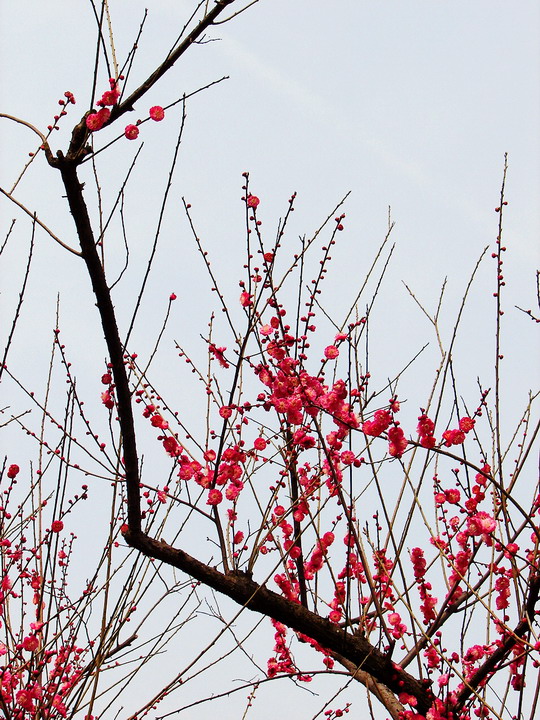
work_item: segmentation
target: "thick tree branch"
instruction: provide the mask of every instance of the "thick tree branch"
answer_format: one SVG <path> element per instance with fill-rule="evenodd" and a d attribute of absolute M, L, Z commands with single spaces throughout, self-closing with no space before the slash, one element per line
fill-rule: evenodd
<path fill-rule="evenodd" d="M 124 362 L 124 348 L 121 342 L 112 301 L 103 268 L 97 251 L 87 207 L 83 195 L 82 186 L 79 181 L 75 162 L 62 158 L 59 162 L 59 167 L 66 192 L 69 205 L 75 223 L 83 258 L 86 264 L 96 298 L 113 373 L 116 390 L 118 417 L 122 435 L 123 459 L 128 500 L 128 519 L 130 526 L 135 532 L 140 531 L 141 523 L 139 478 L 138 458 L 130 389 Z"/>
<path fill-rule="evenodd" d="M 357 668 L 372 676 L 377 683 L 381 683 L 397 694 L 405 692 L 417 698 L 417 711 L 425 715 L 433 701 L 433 695 L 427 686 L 394 664 L 389 657 L 376 648 L 363 636 L 350 633 L 297 603 L 291 601 L 255 582 L 247 575 L 239 571 L 225 574 L 182 551 L 163 542 L 155 540 L 142 533 L 136 533 L 131 527 L 124 536 L 129 545 L 147 555 L 185 572 L 195 579 L 232 599 L 241 605 L 279 621 L 298 632 L 302 633 L 317 641 L 320 645 L 342 656 Z"/>
<path fill-rule="evenodd" d="M 119 104 L 112 108 L 111 116 L 106 126 L 111 124 L 125 113 L 133 110 L 136 102 L 158 82 L 161 78 L 192 45 L 199 39 L 204 32 L 227 7 L 236 0 L 218 0 L 214 6 L 178 46 L 146 79 L 141 85 Z M 89 133 L 86 124 L 86 114 L 74 129 L 67 156 L 72 161 L 81 162 L 87 152 L 85 146 Z M 51 164 L 55 165 L 57 161 L 53 158 Z"/>
<path fill-rule="evenodd" d="M 333 657 L 344 667 L 349 671 L 352 677 L 366 687 L 384 706 L 390 714 L 393 720 L 400 720 L 401 714 L 405 708 L 392 692 L 384 685 L 376 681 L 373 676 L 353 664 L 345 658 L 337 653 L 333 653 Z"/>

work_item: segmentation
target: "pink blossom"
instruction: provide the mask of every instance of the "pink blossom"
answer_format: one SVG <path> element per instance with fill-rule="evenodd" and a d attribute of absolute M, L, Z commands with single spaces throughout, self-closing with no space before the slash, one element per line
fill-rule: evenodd
<path fill-rule="evenodd" d="M 460 493 L 459 489 L 455 488 L 447 490 L 446 490 L 444 494 L 447 501 L 452 504 L 457 504 L 459 501 L 461 496 Z"/>
<path fill-rule="evenodd" d="M 430 449 L 434 447 L 436 443 L 434 432 L 435 427 L 434 423 L 427 415 L 423 414 L 418 419 L 417 431 L 420 437 L 420 446 Z"/>
<path fill-rule="evenodd" d="M 463 431 L 456 429 L 444 431 L 442 437 L 445 442 L 445 446 L 449 447 L 453 445 L 458 445 L 463 443 L 465 439 L 465 434 Z"/>
<path fill-rule="evenodd" d="M 155 413 L 152 417 L 151 419 L 151 423 L 153 427 L 156 427 L 164 430 L 168 429 L 168 423 L 164 419 L 159 413 Z"/>
<path fill-rule="evenodd" d="M 470 417 L 465 416 L 460 419 L 459 423 L 459 427 L 462 432 L 467 433 L 473 428 L 475 424 L 475 420 L 470 418 Z"/>
<path fill-rule="evenodd" d="M 240 493 L 243 488 L 243 483 L 236 484 L 230 483 L 227 487 L 225 493 L 226 498 L 231 501 L 236 501 Z"/>
<path fill-rule="evenodd" d="M 154 106 L 150 108 L 149 113 L 150 117 L 155 121 L 159 121 L 163 120 L 164 116 L 164 109 L 160 106 Z"/>
<path fill-rule="evenodd" d="M 388 428 L 392 421 L 392 414 L 387 410 L 380 409 L 376 411 L 372 420 L 364 422 L 362 426 L 362 431 L 367 435 L 377 437 L 381 435 Z"/>
<path fill-rule="evenodd" d="M 408 444 L 408 442 L 404 435 L 403 430 L 397 426 L 393 426 L 388 430 L 389 448 L 389 454 L 394 457 L 401 458 Z"/>
<path fill-rule="evenodd" d="M 91 131 L 97 131 L 101 129 L 104 125 L 110 118 L 110 110 L 107 108 L 102 108 L 96 113 L 92 113 L 87 116 L 86 120 L 86 124 L 87 128 Z"/>
<path fill-rule="evenodd" d="M 221 503 L 223 498 L 222 492 L 218 488 L 214 488 L 209 490 L 207 501 L 207 505 L 215 506 Z"/>
<path fill-rule="evenodd" d="M 224 354 L 226 351 L 226 347 L 216 347 L 214 343 L 209 343 L 209 349 L 210 351 L 218 361 L 221 366 L 226 369 L 229 368 L 229 363 L 225 359 Z"/>
<path fill-rule="evenodd" d="M 449 673 L 445 673 L 440 675 L 440 676 L 437 680 L 439 687 L 442 687 L 448 685 L 449 680 L 450 676 Z"/>
<path fill-rule="evenodd" d="M 325 548 L 330 546 L 334 543 L 335 539 L 335 536 L 333 532 L 329 531 L 322 536 L 321 541 L 322 544 Z"/>
<path fill-rule="evenodd" d="M 240 296 L 240 304 L 244 307 L 248 307 L 252 305 L 253 304 L 251 296 L 247 291 L 243 291 Z"/>
<path fill-rule="evenodd" d="M 163 446 L 166 452 L 172 457 L 177 457 L 182 453 L 182 449 L 177 440 L 171 436 L 167 436 L 163 441 Z"/>
<path fill-rule="evenodd" d="M 479 535 L 491 533 L 496 529 L 496 521 L 487 513 L 483 511 L 479 511 L 473 516 L 468 518 L 468 525 L 467 530 L 470 535 Z"/>
<path fill-rule="evenodd" d="M 24 650 L 31 652 L 34 652 L 37 648 L 39 644 L 38 638 L 34 635 L 29 635 L 23 639 L 22 645 Z"/>
<path fill-rule="evenodd" d="M 110 391 L 108 390 L 102 393 L 101 394 L 101 400 L 103 404 L 104 404 L 106 408 L 111 409 L 114 407 L 114 399 Z"/>
<path fill-rule="evenodd" d="M 344 465 L 351 465 L 356 460 L 356 456 L 353 452 L 349 450 L 346 450 L 341 453 L 341 461 L 342 461 Z"/>
<path fill-rule="evenodd" d="M 13 479 L 16 477 L 20 470 L 19 466 L 15 464 L 13 464 L 9 466 L 7 473 L 7 477 L 11 479 Z"/>
<path fill-rule="evenodd" d="M 52 706 L 56 709 L 61 717 L 64 718 L 67 716 L 67 710 L 65 705 L 62 700 L 62 696 L 58 694 L 55 694 L 52 701 Z M 93 716 L 89 716 L 88 715 L 89 719 Z"/>
<path fill-rule="evenodd" d="M 16 697 L 16 702 L 28 712 L 35 712 L 35 707 L 33 703 L 33 698 L 31 692 L 27 689 L 22 689 L 17 692 Z"/>
<path fill-rule="evenodd" d="M 247 202 L 247 206 L 251 208 L 257 208 L 260 203 L 260 199 L 256 196 L 249 194 L 246 201 Z"/>
<path fill-rule="evenodd" d="M 120 90 L 116 86 L 112 86 L 110 90 L 104 92 L 101 98 L 97 103 L 97 105 L 102 106 L 110 105 L 111 107 L 117 103 L 120 94 Z"/>
<path fill-rule="evenodd" d="M 133 140 L 137 138 L 139 134 L 139 129 L 136 125 L 130 124 L 125 127 L 124 133 L 125 137 L 130 140 Z"/>
<path fill-rule="evenodd" d="M 331 346 L 327 346 L 324 351 L 324 354 L 327 359 L 334 359 L 338 357 L 339 355 L 339 350 L 336 346 L 332 345 Z"/>
<path fill-rule="evenodd" d="M 302 553 L 302 551 L 300 547 L 296 545 L 292 545 L 289 550 L 289 554 L 292 559 L 298 559 Z"/>

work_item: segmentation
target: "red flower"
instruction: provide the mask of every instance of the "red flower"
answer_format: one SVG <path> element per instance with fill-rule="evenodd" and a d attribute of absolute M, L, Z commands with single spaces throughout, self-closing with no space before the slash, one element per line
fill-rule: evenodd
<path fill-rule="evenodd" d="M 251 208 L 257 208 L 260 202 L 259 198 L 256 196 L 250 194 L 247 198 L 247 206 Z"/>
<path fill-rule="evenodd" d="M 463 443 L 465 439 L 465 433 L 462 431 L 457 429 L 444 431 L 442 435 L 445 442 L 445 446 L 449 447 L 453 445 L 458 445 Z"/>
<path fill-rule="evenodd" d="M 130 140 L 133 140 L 137 138 L 139 134 L 139 128 L 135 125 L 131 124 L 126 126 L 124 133 L 125 137 Z"/>
<path fill-rule="evenodd" d="M 9 466 L 7 473 L 7 477 L 11 479 L 15 478 L 18 473 L 19 473 L 20 469 L 18 465 L 14 464 L 13 464 Z"/>
<path fill-rule="evenodd" d="M 35 635 L 29 635 L 23 639 L 22 645 L 24 650 L 31 652 L 35 651 L 39 645 L 39 641 Z"/>
<path fill-rule="evenodd" d="M 160 106 L 154 106 L 150 108 L 149 113 L 150 117 L 155 121 L 161 121 L 164 117 L 164 111 L 162 107 Z"/>
<path fill-rule="evenodd" d="M 417 431 L 420 436 L 420 445 L 425 448 L 430 449 L 435 446 L 436 442 L 434 435 L 435 426 L 434 423 L 427 415 L 423 414 L 418 419 Z"/>
<path fill-rule="evenodd" d="M 475 420 L 470 418 L 470 417 L 465 416 L 460 419 L 459 423 L 459 427 L 462 432 L 467 433 L 473 428 L 475 424 Z"/>
<path fill-rule="evenodd" d="M 334 359 L 338 357 L 339 355 L 339 351 L 337 347 L 333 345 L 329 346 L 327 346 L 324 351 L 324 354 L 327 359 Z"/>
<path fill-rule="evenodd" d="M 100 130 L 103 126 L 109 119 L 111 114 L 109 109 L 104 107 L 100 109 L 97 113 L 92 113 L 87 116 L 86 120 L 86 124 L 87 128 L 91 131 L 96 131 Z"/>
<path fill-rule="evenodd" d="M 460 498 L 460 493 L 459 489 L 455 488 L 447 490 L 446 490 L 444 494 L 447 501 L 452 504 L 456 504 L 459 502 Z"/>
<path fill-rule="evenodd" d="M 51 527 L 51 531 L 55 533 L 59 533 L 64 527 L 64 522 L 60 520 L 56 520 L 52 522 Z"/>
<path fill-rule="evenodd" d="M 493 532 L 496 527 L 496 521 L 487 513 L 483 511 L 479 511 L 475 515 L 468 518 L 468 525 L 467 529 L 469 534 L 474 536 L 481 535 Z"/>
<path fill-rule="evenodd" d="M 240 304 L 244 307 L 248 307 L 252 305 L 253 303 L 251 297 L 251 295 L 246 291 L 245 291 L 241 293 L 240 298 Z"/>
<path fill-rule="evenodd" d="M 118 88 L 115 87 L 110 90 L 104 92 L 101 98 L 97 103 L 97 105 L 102 106 L 110 105 L 111 106 L 115 105 L 118 100 L 120 93 Z"/>
<path fill-rule="evenodd" d="M 210 351 L 218 361 L 221 366 L 226 369 L 229 368 L 229 363 L 225 359 L 224 354 L 226 351 L 226 347 L 217 347 L 212 343 L 210 343 L 209 348 Z"/>
<path fill-rule="evenodd" d="M 397 426 L 393 426 L 388 430 L 389 448 L 389 454 L 394 457 L 401 458 L 408 444 L 408 442 L 404 435 L 403 430 Z"/>
<path fill-rule="evenodd" d="M 207 505 L 215 506 L 221 503 L 223 498 L 222 492 L 218 488 L 214 488 L 209 490 L 207 501 Z"/>
<path fill-rule="evenodd" d="M 182 453 L 182 448 L 174 437 L 168 435 L 163 441 L 163 446 L 166 452 L 172 457 L 177 457 Z"/>
<path fill-rule="evenodd" d="M 17 692 L 16 697 L 16 702 L 28 712 L 35 712 L 35 707 L 33 703 L 33 699 L 30 691 L 26 689 L 22 689 Z"/>
<path fill-rule="evenodd" d="M 114 399 L 109 390 L 106 391 L 102 393 L 101 394 L 101 398 L 102 402 L 108 409 L 112 409 L 114 406 Z"/>
<path fill-rule="evenodd" d="M 164 430 L 168 429 L 168 422 L 164 420 L 164 419 L 159 413 L 155 413 L 152 417 L 151 419 L 151 423 L 153 427 L 157 427 Z"/>
<path fill-rule="evenodd" d="M 373 420 L 364 422 L 362 426 L 362 431 L 367 435 L 378 437 L 387 429 L 392 421 L 392 414 L 387 410 L 382 410 L 382 409 L 375 412 Z"/>
<path fill-rule="evenodd" d="M 328 547 L 334 543 L 335 537 L 334 533 L 330 531 L 329 531 L 325 533 L 324 534 L 321 539 L 321 542 L 324 547 Z"/>

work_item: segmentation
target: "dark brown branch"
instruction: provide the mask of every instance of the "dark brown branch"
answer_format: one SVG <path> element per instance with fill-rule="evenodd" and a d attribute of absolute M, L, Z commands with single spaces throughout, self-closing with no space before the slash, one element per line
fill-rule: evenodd
<path fill-rule="evenodd" d="M 123 458 L 128 500 L 128 521 L 134 532 L 140 531 L 141 523 L 139 476 L 138 459 L 130 390 L 124 363 L 124 348 L 121 342 L 112 301 L 103 268 L 97 251 L 87 207 L 83 195 L 82 186 L 79 181 L 75 162 L 64 159 L 60 159 L 59 166 L 69 205 L 76 227 L 83 258 L 86 264 L 96 298 L 113 373 L 116 389 L 118 417 L 122 435 Z"/>
<path fill-rule="evenodd" d="M 132 634 L 132 635 L 109 651 L 104 657 L 103 660 L 108 660 L 114 655 L 120 651 L 131 645 L 134 641 L 138 639 L 138 634 Z"/>
<path fill-rule="evenodd" d="M 289 627 L 315 640 L 323 647 L 342 656 L 356 667 L 373 676 L 375 681 L 384 685 L 396 694 L 406 692 L 417 698 L 417 711 L 425 715 L 433 701 L 433 695 L 427 686 L 397 666 L 384 654 L 370 643 L 365 637 L 349 633 L 298 603 L 292 602 L 252 580 L 249 576 L 239 571 L 224 574 L 184 552 L 165 543 L 135 532 L 130 528 L 124 536 L 129 545 L 147 555 L 185 572 L 195 579 L 232 599 L 240 605 L 277 620 Z"/>
<path fill-rule="evenodd" d="M 148 76 L 146 80 L 124 100 L 118 105 L 112 108 L 110 120 L 106 123 L 106 127 L 128 111 L 132 111 L 136 102 L 158 82 L 161 78 L 192 45 L 197 41 L 204 32 L 225 9 L 236 0 L 218 0 L 214 6 L 178 46 L 174 51 L 169 54 L 162 64 L 158 66 L 154 72 Z M 68 151 L 67 158 L 78 163 L 82 161 L 90 149 L 85 147 L 89 134 L 86 124 L 87 113 L 74 129 Z M 56 167 L 58 160 L 53 158 L 48 161 Z"/>
<path fill-rule="evenodd" d="M 155 71 L 126 99 L 113 109 L 111 117 L 111 122 L 127 111 L 133 110 L 133 106 L 176 62 L 192 44 L 196 42 L 204 32 L 225 9 L 228 5 L 232 4 L 235 0 L 218 0 L 213 8 L 198 24 L 189 34 Z"/>
<path fill-rule="evenodd" d="M 288 455 L 285 459 L 286 466 L 288 470 L 290 478 L 291 498 L 293 510 L 293 528 L 295 543 L 300 549 L 300 554 L 296 560 L 296 565 L 301 604 L 308 607 L 306 583 L 304 569 L 304 561 L 301 523 L 296 519 L 295 514 L 298 505 L 300 484 L 297 472 L 297 455 L 293 448 L 293 441 L 290 427 L 287 427 L 286 434 L 287 445 L 286 446 L 286 451 Z"/>
<path fill-rule="evenodd" d="M 333 657 L 344 667 L 348 670 L 352 677 L 366 687 L 377 698 L 390 714 L 393 720 L 400 720 L 401 714 L 405 708 L 392 692 L 383 684 L 378 682 L 368 673 L 357 667 L 345 658 L 337 653 L 333 653 Z"/>

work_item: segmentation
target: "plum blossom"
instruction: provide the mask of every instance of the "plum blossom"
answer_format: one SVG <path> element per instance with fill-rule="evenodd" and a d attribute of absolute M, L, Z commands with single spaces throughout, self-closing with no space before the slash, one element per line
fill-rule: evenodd
<path fill-rule="evenodd" d="M 133 140 L 137 138 L 139 134 L 139 129 L 136 125 L 130 124 L 125 127 L 124 133 L 125 137 L 130 140 Z"/>
<path fill-rule="evenodd" d="M 155 121 L 159 121 L 163 120 L 164 116 L 164 109 L 160 106 L 154 106 L 150 108 L 149 113 L 150 118 Z"/>

